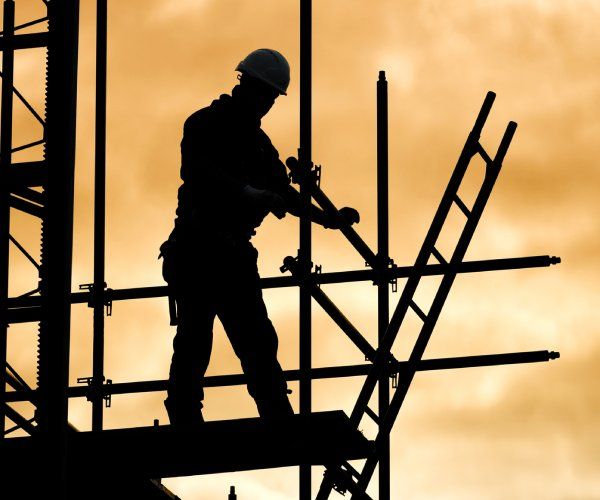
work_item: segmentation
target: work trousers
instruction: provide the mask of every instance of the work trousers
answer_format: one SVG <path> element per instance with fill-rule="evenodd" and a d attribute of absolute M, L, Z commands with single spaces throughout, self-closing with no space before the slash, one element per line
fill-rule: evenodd
<path fill-rule="evenodd" d="M 177 306 L 178 324 L 173 344 L 173 354 L 168 385 L 168 397 L 176 406 L 199 405 L 204 398 L 203 378 L 209 363 L 213 340 L 213 326 L 215 315 L 219 318 L 246 375 L 248 392 L 254 398 L 261 417 L 283 417 L 294 414 L 287 396 L 287 387 L 280 364 L 277 359 L 278 339 L 264 303 L 257 266 L 257 251 L 249 242 L 244 240 L 217 244 L 208 249 L 200 249 L 197 244 L 187 244 L 179 241 L 175 269 L 175 297 Z"/>

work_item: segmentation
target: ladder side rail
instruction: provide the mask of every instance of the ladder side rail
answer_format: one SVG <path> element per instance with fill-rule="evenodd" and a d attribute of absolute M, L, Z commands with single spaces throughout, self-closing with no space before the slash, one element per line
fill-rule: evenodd
<path fill-rule="evenodd" d="M 358 428 L 378 382 L 383 373 L 397 334 L 406 315 L 439 235 L 456 196 L 472 157 L 476 154 L 482 129 L 488 116 L 495 97 L 494 92 L 488 92 L 476 119 L 475 123 L 467 138 L 436 212 L 413 267 L 414 271 L 408 278 L 385 333 L 380 342 L 372 367 L 364 382 L 350 417 L 351 424 Z M 324 500 L 328 498 L 334 487 L 331 475 L 325 475 L 316 497 L 317 500 Z M 326 465 L 327 469 L 339 467 L 334 465 Z M 450 272 L 452 268 L 448 268 L 446 272 Z"/>
<path fill-rule="evenodd" d="M 467 221 L 458 242 L 450 262 L 452 271 L 444 276 L 419 335 L 412 351 L 405 371 L 396 391 L 393 396 L 388 410 L 379 428 L 379 433 L 376 439 L 376 446 L 386 436 L 390 433 L 416 372 L 434 328 L 453 283 L 457 275 L 456 269 L 464 257 L 492 191 L 500 171 L 504 157 L 516 129 L 516 123 L 510 122 L 506 130 L 496 156 L 492 163 L 487 165 L 485 178 L 471 212 L 471 216 Z M 359 484 L 365 490 L 375 470 L 378 455 L 374 454 L 367 460 L 362 472 Z"/>
<path fill-rule="evenodd" d="M 489 113 L 495 97 L 494 92 L 488 92 L 477 118 L 473 128 L 469 134 L 433 220 L 414 265 L 415 272 L 407 281 L 385 334 L 381 342 L 373 363 L 373 368 L 364 383 L 350 418 L 352 422 L 357 428 L 384 368 L 403 320 L 409 308 L 425 268 L 432 253 L 433 248 L 441 232 L 444 223 L 453 203 L 453 199 L 459 188 L 472 158 L 476 151 L 482 128 Z"/>

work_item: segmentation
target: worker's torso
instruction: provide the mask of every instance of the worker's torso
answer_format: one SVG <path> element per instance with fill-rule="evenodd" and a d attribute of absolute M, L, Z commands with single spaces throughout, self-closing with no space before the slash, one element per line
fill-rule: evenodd
<path fill-rule="evenodd" d="M 232 97 L 224 95 L 209 106 L 198 111 L 189 117 L 186 123 L 186 140 L 182 147 L 182 178 L 184 182 L 179 190 L 178 221 L 185 231 L 200 232 L 208 237 L 224 235 L 248 240 L 267 214 L 267 210 L 252 207 L 227 191 L 211 185 L 209 180 L 203 176 L 203 169 L 209 166 L 193 160 L 198 157 L 210 157 L 210 168 L 218 169 L 243 183 L 261 189 L 277 190 L 286 180 L 285 170 L 279 161 L 277 152 L 266 134 L 262 131 L 258 120 L 249 119 L 241 113 Z M 208 142 L 203 131 L 208 127 L 210 131 Z M 191 169 L 195 169 L 192 176 Z"/>

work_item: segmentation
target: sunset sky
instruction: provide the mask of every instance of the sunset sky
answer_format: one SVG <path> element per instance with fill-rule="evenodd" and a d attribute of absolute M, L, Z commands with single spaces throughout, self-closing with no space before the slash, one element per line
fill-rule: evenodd
<path fill-rule="evenodd" d="M 458 276 L 424 358 L 541 350 L 560 351 L 561 359 L 546 363 L 418 373 L 392 433 L 392 497 L 407 499 L 600 499 L 600 337 L 599 333 L 600 173 L 600 0 L 455 0 L 392 1 L 318 0 L 313 1 L 313 161 L 323 166 L 322 188 L 338 206 L 354 206 L 362 215 L 357 231 L 373 249 L 376 243 L 376 169 L 375 86 L 378 70 L 385 70 L 389 81 L 390 153 L 390 253 L 399 266 L 413 263 L 455 163 L 488 89 L 498 95 L 481 140 L 494 153 L 509 119 L 519 125 L 496 186 L 467 254 L 468 260 L 550 254 L 562 257 L 562 265 L 546 268 Z M 299 2 L 288 0 L 109 0 L 106 281 L 111 288 L 162 285 L 158 247 L 171 231 L 179 183 L 180 139 L 185 118 L 237 84 L 235 66 L 249 52 L 262 46 L 277 49 L 289 59 L 292 75 L 288 96 L 281 96 L 262 124 L 283 158 L 297 153 L 299 133 Z M 174 328 L 169 326 L 167 302 L 164 298 L 115 303 L 112 317 L 106 319 L 106 376 L 116 382 L 167 378 Z M 93 218 L 95 1 L 82 0 L 80 43 L 73 288 L 93 280 Z M 284 500 L 297 497 L 297 468 L 165 480 L 165 484 L 184 500 L 221 500 L 235 484 L 240 499 Z M 253 241 L 260 253 L 259 265 L 262 276 L 276 276 L 284 257 L 298 252 L 298 222 L 291 215 L 282 221 L 268 217 Z M 298 368 L 298 291 L 291 289 L 263 293 L 280 339 L 280 360 L 285 369 Z M 361 363 L 365 359 L 314 303 L 313 366 Z M 369 283 L 322 287 L 361 332 L 376 339 L 376 289 Z M 104 417 L 108 428 L 150 425 L 155 417 L 166 423 L 162 392 L 116 397 Z M 365 263 L 340 234 L 314 227 L 313 259 L 327 271 L 362 269 Z M 84 304 L 72 307 L 71 381 L 91 375 L 92 313 Z M 204 416 L 209 420 L 256 416 L 256 410 L 244 387 L 207 390 Z M 16 87 L 42 111 L 44 51 L 30 50 L 16 54 Z M 362 378 L 314 383 L 313 410 L 352 409 Z M 14 325 L 9 330 L 9 362 L 35 384 L 35 325 Z M 240 366 L 218 322 L 209 374 L 240 373 Z M 37 286 L 32 266 L 15 251 L 11 255 L 11 297 Z M 39 256 L 39 225 L 23 214 L 13 214 L 11 233 Z M 15 104 L 15 145 L 39 139 L 41 128 L 20 104 Z M 91 427 L 91 407 L 85 400 L 72 400 L 69 420 L 82 431 Z M 45 15 L 42 0 L 16 0 L 17 24 Z M 409 320 L 399 334 L 395 356 L 405 360 L 415 339 L 415 322 Z M 473 198 L 483 166 L 475 163 L 462 192 L 466 201 Z M 15 155 L 14 162 L 39 158 L 40 150 Z M 439 249 L 448 254 L 452 234 L 445 234 Z M 313 477 L 316 492 L 323 469 L 315 467 Z M 459 217 L 450 219 L 449 233 L 458 228 Z M 297 412 L 297 386 L 292 383 L 294 405 Z M 394 308 L 400 293 L 390 296 Z M 369 491 L 376 495 L 376 480 Z"/>

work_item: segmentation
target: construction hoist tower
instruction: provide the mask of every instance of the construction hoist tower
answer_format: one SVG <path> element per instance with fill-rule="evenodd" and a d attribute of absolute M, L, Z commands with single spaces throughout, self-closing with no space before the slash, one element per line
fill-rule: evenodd
<path fill-rule="evenodd" d="M 48 15 L 15 26 L 15 0 L 4 0 L 2 37 L 2 102 L 0 125 L 0 359 L 2 364 L 0 419 L 2 426 L 0 457 L 6 473 L 0 486 L 3 498 L 17 493 L 20 497 L 165 499 L 177 498 L 162 485 L 159 478 L 299 465 L 300 500 L 310 500 L 312 465 L 324 465 L 326 472 L 315 498 L 328 499 L 333 490 L 368 500 L 367 488 L 378 466 L 380 500 L 390 499 L 390 434 L 417 371 L 548 361 L 558 357 L 558 352 L 538 351 L 423 360 L 424 352 L 457 274 L 548 266 L 561 262 L 557 257 L 539 256 L 464 262 L 464 257 L 489 198 L 516 129 L 516 123 L 510 121 L 494 155 L 485 150 L 479 140 L 496 94 L 487 93 L 413 266 L 397 266 L 389 256 L 387 83 L 383 70 L 377 80 L 377 252 L 373 251 L 352 227 L 342 222 L 341 232 L 366 263 L 369 269 L 322 274 L 311 262 L 311 223 L 306 217 L 300 220 L 300 244 L 297 256 L 285 257 L 282 269 L 288 276 L 263 278 L 263 288 L 298 287 L 300 294 L 300 369 L 285 372 L 286 379 L 300 382 L 300 413 L 286 422 L 267 423 L 257 418 L 211 422 L 183 431 L 161 426 L 103 430 L 103 412 L 113 394 L 166 391 L 166 380 L 112 383 L 104 375 L 104 317 L 114 301 L 167 296 L 166 286 L 112 290 L 104 283 L 107 0 L 97 0 L 94 280 L 73 294 L 71 284 L 73 225 L 73 197 L 79 13 L 79 0 L 42 0 Z M 320 168 L 312 163 L 311 111 L 312 107 L 312 0 L 300 0 L 300 136 L 299 159 L 286 162 L 293 180 L 300 185 L 301 197 L 307 205 L 314 199 L 328 214 L 337 215 L 337 208 L 320 187 Z M 315 300 L 366 358 L 365 364 L 312 368 L 311 302 Z M 378 289 L 378 345 L 372 345 L 325 293 L 321 284 L 372 281 Z M 80 377 L 85 386 L 69 387 L 70 308 L 74 303 L 86 303 L 94 309 L 93 375 Z M 350 417 L 339 411 L 312 413 L 311 394 L 313 379 L 365 376 Z M 38 324 L 37 386 L 31 388 L 7 360 L 7 336 L 11 323 Z M 40 113 L 14 85 L 14 60 L 22 50 L 47 50 L 47 67 L 39 72 L 46 85 L 45 112 Z M 35 271 L 31 292 L 9 297 L 10 244 L 30 261 Z M 39 263 L 11 232 L 12 217 L 18 210 L 39 221 L 41 253 Z M 40 139 L 26 144 L 13 145 L 13 104 L 17 98 L 40 125 Z M 398 360 L 391 354 L 398 334 L 408 314 L 418 317 L 421 327 L 408 360 Z M 462 211 L 464 224 L 451 254 L 443 255 L 435 245 L 452 208 Z M 92 431 L 79 432 L 68 424 L 68 399 L 85 396 L 92 404 Z M 475 155 L 484 161 L 485 171 L 474 202 L 469 205 L 459 197 L 459 189 Z M 440 276 L 432 304 L 427 309 L 415 301 L 423 276 Z M 245 384 L 243 374 L 206 377 L 207 388 Z M 36 161 L 14 162 L 15 153 L 42 145 L 44 151 Z M 389 309 L 390 288 L 395 289 L 399 277 L 407 279 L 391 316 Z M 358 431 L 365 416 L 374 421 L 379 431 L 372 437 Z M 13 404 L 27 402 L 36 413 L 30 417 Z M 26 432 L 29 437 L 11 437 L 16 429 Z M 360 471 L 349 461 L 364 460 Z"/>

